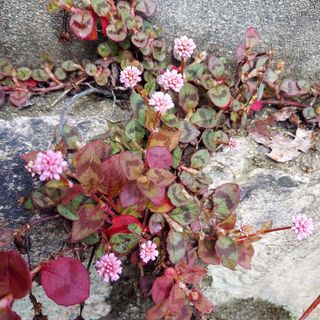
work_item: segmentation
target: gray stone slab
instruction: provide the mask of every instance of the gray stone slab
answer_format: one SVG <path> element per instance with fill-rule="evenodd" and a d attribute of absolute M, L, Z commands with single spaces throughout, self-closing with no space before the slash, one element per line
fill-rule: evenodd
<path fill-rule="evenodd" d="M 274 48 L 278 54 L 278 58 L 287 61 L 288 74 L 299 77 L 319 79 L 320 63 L 320 38 L 319 34 L 320 24 L 319 16 L 320 12 L 320 1 L 308 0 L 198 0 L 154 0 L 157 4 L 157 12 L 153 21 L 162 28 L 167 39 L 172 42 L 176 36 L 186 35 L 193 38 L 200 49 L 209 51 L 222 56 L 234 57 L 235 48 L 239 45 L 246 29 L 251 26 L 257 28 L 261 36 L 264 48 Z"/>
<path fill-rule="evenodd" d="M 303 77 L 309 79 L 319 79 L 320 63 L 320 39 L 319 35 L 320 23 L 319 17 L 320 11 L 319 2 L 314 0 L 217 0 L 155 0 L 158 6 L 153 22 L 162 29 L 170 44 L 176 36 L 187 35 L 193 38 L 200 49 L 233 59 L 235 49 L 240 42 L 247 27 L 252 26 L 256 27 L 260 33 L 265 48 L 274 48 L 278 54 L 278 58 L 287 61 L 287 72 L 294 77 Z M 75 38 L 66 44 L 60 43 L 58 39 L 62 24 L 62 13 L 49 14 L 46 10 L 47 0 L 14 0 L 10 1 L 0 0 L 0 56 L 9 58 L 18 64 L 36 65 L 39 52 L 48 49 L 58 60 L 69 59 L 79 59 L 83 57 L 94 57 L 96 44 L 88 41 L 81 41 Z"/>

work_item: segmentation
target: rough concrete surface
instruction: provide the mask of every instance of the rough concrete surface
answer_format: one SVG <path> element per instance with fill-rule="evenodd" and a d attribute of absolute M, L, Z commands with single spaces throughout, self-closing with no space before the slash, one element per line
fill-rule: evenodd
<path fill-rule="evenodd" d="M 162 28 L 166 38 L 172 43 L 175 37 L 185 35 L 193 37 L 200 50 L 207 50 L 221 56 L 234 57 L 235 48 L 242 42 L 244 31 L 251 26 L 257 28 L 263 42 L 262 47 L 268 49 L 272 47 L 278 54 L 277 58 L 286 61 L 287 73 L 294 77 L 303 77 L 318 80 L 320 68 L 320 55 L 319 51 L 320 43 L 319 31 L 320 25 L 319 15 L 320 11 L 320 2 L 316 0 L 199 0 L 154 0 L 157 4 L 157 12 L 154 19 L 155 24 Z"/>
<path fill-rule="evenodd" d="M 155 0 L 158 8 L 152 22 L 162 29 L 170 44 L 176 36 L 187 35 L 193 38 L 200 49 L 233 59 L 235 49 L 239 44 L 247 27 L 252 26 L 257 28 L 261 36 L 264 48 L 274 48 L 278 54 L 277 58 L 287 61 L 287 73 L 294 77 L 301 77 L 318 80 L 320 68 L 319 60 L 320 56 L 319 50 L 320 44 L 319 30 L 320 26 L 320 5 L 318 0 L 221 0 Z M 47 49 L 57 60 L 70 59 L 79 59 L 83 57 L 95 58 L 95 43 L 79 40 L 73 37 L 69 43 L 62 43 L 58 41 L 62 26 L 62 12 L 51 14 L 46 11 L 47 0 L 0 0 L 0 57 L 6 57 L 19 64 L 36 65 L 38 53 Z"/>

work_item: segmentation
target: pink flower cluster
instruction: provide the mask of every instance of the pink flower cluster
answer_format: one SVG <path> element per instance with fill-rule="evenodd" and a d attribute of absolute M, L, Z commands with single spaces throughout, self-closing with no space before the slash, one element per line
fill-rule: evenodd
<path fill-rule="evenodd" d="M 152 97 L 149 100 L 149 104 L 154 107 L 154 110 L 163 114 L 167 112 L 168 109 L 174 108 L 174 104 L 170 95 L 166 93 L 166 94 L 160 91 L 153 93 Z"/>
<path fill-rule="evenodd" d="M 119 276 L 122 272 L 121 261 L 112 253 L 108 254 L 106 254 L 99 259 L 96 263 L 95 266 L 98 274 L 102 277 L 104 282 L 108 283 L 111 281 L 116 281 L 121 277 Z"/>
<path fill-rule="evenodd" d="M 159 253 L 157 249 L 157 245 L 152 242 L 153 241 L 148 240 L 147 242 L 142 244 L 140 248 L 140 257 L 143 261 L 143 262 L 147 263 L 151 260 L 154 261 L 159 254 Z"/>
<path fill-rule="evenodd" d="M 188 38 L 185 36 L 180 37 L 182 38 L 178 38 L 174 40 L 174 53 L 181 58 L 186 59 L 192 56 L 193 53 L 196 48 L 196 46 L 193 40 L 193 39 Z"/>
<path fill-rule="evenodd" d="M 158 82 L 160 86 L 161 86 L 166 90 L 172 89 L 173 90 L 176 92 L 179 92 L 183 86 L 184 82 L 183 79 L 182 74 L 178 73 L 177 70 L 171 70 L 173 71 L 167 70 L 158 78 Z"/>
<path fill-rule="evenodd" d="M 305 214 L 299 214 L 292 217 L 292 229 L 297 235 L 297 239 L 300 241 L 306 238 L 313 233 L 313 231 L 314 227 L 312 218 L 308 218 Z"/>
<path fill-rule="evenodd" d="M 125 88 L 132 88 L 132 89 L 141 81 L 141 77 L 139 76 L 143 73 L 136 67 L 134 66 L 129 66 L 120 72 L 120 81 L 123 85 L 124 83 Z"/>
<path fill-rule="evenodd" d="M 44 153 L 42 152 L 38 152 L 35 161 L 30 161 L 26 167 L 28 171 L 32 173 L 33 176 L 36 173 L 40 175 L 40 180 L 43 181 L 53 179 L 60 180 L 60 174 L 65 170 L 67 166 L 67 162 L 63 160 L 62 155 L 60 151 L 56 152 L 49 150 Z"/>

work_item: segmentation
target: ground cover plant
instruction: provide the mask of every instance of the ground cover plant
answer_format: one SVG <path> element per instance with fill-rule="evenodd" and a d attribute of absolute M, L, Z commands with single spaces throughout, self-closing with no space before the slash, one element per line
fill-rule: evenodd
<path fill-rule="evenodd" d="M 98 47 L 99 59 L 78 63 L 70 60 L 57 64 L 49 54 L 42 55 L 40 68 L 32 70 L 26 67 L 15 68 L 8 60 L 0 59 L 0 104 L 8 101 L 17 108 L 26 107 L 31 96 L 62 90 L 61 99 L 71 93 L 74 100 L 90 93 L 100 93 L 114 98 L 127 96 L 130 102 L 133 118 L 125 124 L 110 125 L 109 132 L 84 143 L 77 128 L 65 124 L 63 115 L 55 131 L 55 145 L 49 150 L 36 150 L 22 156 L 26 164 L 26 170 L 43 183 L 24 204 L 28 210 L 46 210 L 50 214 L 16 230 L 3 230 L 0 245 L 5 246 L 14 242 L 22 253 L 29 253 L 29 235 L 34 225 L 58 218 L 70 230 L 70 240 L 63 251 L 52 253 L 54 257 L 30 268 L 17 250 L 0 251 L 0 314 L 3 319 L 21 319 L 11 308 L 15 299 L 20 299 L 29 293 L 33 279 L 38 279 L 48 297 L 61 306 L 81 305 L 79 319 L 90 291 L 89 268 L 93 262 L 103 282 L 112 283 L 122 276 L 124 259 L 141 272 L 137 282 L 143 296 L 152 298 L 154 305 L 147 312 L 146 319 L 201 319 L 213 310 L 213 304 L 202 294 L 200 284 L 206 274 L 206 264 L 221 265 L 232 270 L 238 266 L 249 270 L 254 250 L 253 243 L 260 240 L 265 234 L 286 230 L 295 232 L 299 241 L 313 234 L 313 221 L 304 215 L 294 215 L 286 226 L 272 226 L 272 221 L 262 221 L 258 231 L 247 225 L 238 225 L 236 211 L 240 198 L 240 187 L 234 183 L 223 184 L 215 189 L 210 189 L 211 179 L 202 172 L 212 154 L 222 149 L 235 153 L 237 145 L 234 135 L 240 130 L 246 130 L 253 139 L 271 149 L 268 156 L 276 161 L 285 162 L 298 156 L 300 151 L 307 152 L 313 143 L 313 129 L 320 124 L 319 84 L 282 78 L 283 63 L 273 64 L 273 51 L 259 52 L 259 33 L 250 27 L 245 34 L 243 43 L 236 50 L 238 64 L 236 70 L 229 70 L 224 59 L 199 51 L 193 39 L 183 36 L 176 39 L 173 46 L 173 63 L 169 62 L 165 41 L 145 18 L 153 14 L 156 6 L 149 0 L 118 1 L 108 0 L 84 0 L 82 6 L 77 6 L 70 0 L 49 1 L 49 10 L 65 10 L 69 28 L 62 34 L 64 40 L 73 35 L 83 40 L 97 40 L 99 33 L 103 40 Z M 248 121 L 267 104 L 280 108 L 264 119 Z M 286 136 L 277 129 L 277 123 L 287 120 L 295 130 L 294 138 Z M 46 319 L 39 304 L 31 293 L 36 319 Z M 319 297 L 300 319 L 305 319 L 318 303 Z M 88 260 L 87 268 L 82 264 L 87 256 Z"/>

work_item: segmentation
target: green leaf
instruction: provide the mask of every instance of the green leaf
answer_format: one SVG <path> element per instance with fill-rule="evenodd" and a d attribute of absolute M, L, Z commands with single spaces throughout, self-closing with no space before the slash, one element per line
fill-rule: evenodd
<path fill-rule="evenodd" d="M 216 241 L 208 239 L 202 239 L 204 240 L 199 240 L 198 245 L 198 254 L 200 259 L 204 262 L 208 264 L 215 265 L 219 265 L 220 263 L 219 259 L 216 253 L 215 246 Z"/>
<path fill-rule="evenodd" d="M 172 152 L 173 162 L 172 167 L 174 168 L 178 168 L 180 164 L 182 156 L 182 152 L 180 147 L 176 147 Z"/>
<path fill-rule="evenodd" d="M 166 45 L 164 40 L 154 40 L 152 43 L 152 54 L 154 59 L 160 62 L 162 62 L 165 60 L 166 54 Z"/>
<path fill-rule="evenodd" d="M 207 175 L 202 172 L 201 171 L 196 174 L 185 171 L 182 171 L 179 175 L 179 177 L 181 181 L 191 192 L 199 194 L 204 194 L 208 189 L 208 187 L 212 182 L 211 178 Z"/>
<path fill-rule="evenodd" d="M 198 108 L 194 114 L 192 116 L 190 120 L 192 123 L 200 127 L 207 128 L 212 128 L 217 125 L 217 121 L 214 117 L 216 113 L 216 111 L 212 108 L 208 106 L 203 106 L 205 107 Z"/>
<path fill-rule="evenodd" d="M 83 240 L 84 243 L 88 245 L 93 245 L 99 242 L 100 238 L 99 233 L 95 232 L 97 233 L 95 233 L 88 237 Z"/>
<path fill-rule="evenodd" d="M 309 120 L 317 116 L 316 112 L 315 112 L 314 108 L 310 107 L 306 107 L 308 108 L 304 108 L 302 112 L 305 119 L 308 120 Z"/>
<path fill-rule="evenodd" d="M 227 183 L 222 185 L 217 188 L 212 196 L 212 199 L 214 207 L 213 209 L 217 219 L 221 221 L 227 218 L 230 214 L 234 212 L 240 200 L 240 189 L 238 185 L 233 183 Z"/>
<path fill-rule="evenodd" d="M 86 73 L 90 76 L 95 76 L 97 72 L 97 66 L 95 64 L 89 63 L 85 65 L 85 69 Z"/>
<path fill-rule="evenodd" d="M 136 10 L 137 11 L 144 14 L 148 17 L 152 16 L 155 11 L 156 7 L 156 6 L 153 1 L 149 0 L 138 0 L 135 8 Z"/>
<path fill-rule="evenodd" d="M 208 60 L 208 67 L 209 71 L 213 74 L 216 79 L 218 79 L 222 77 L 225 71 L 225 67 L 224 64 L 220 58 L 214 56 L 210 56 Z"/>
<path fill-rule="evenodd" d="M 32 202 L 35 207 L 42 209 L 46 209 L 54 206 L 54 202 L 47 196 L 43 193 L 39 191 L 34 191 L 31 196 Z"/>
<path fill-rule="evenodd" d="M 211 151 L 215 151 L 218 145 L 223 144 L 227 144 L 229 140 L 229 138 L 227 134 L 222 131 L 218 130 L 219 131 L 214 131 L 210 129 L 206 130 L 205 130 L 202 136 L 202 140 L 205 146 Z"/>
<path fill-rule="evenodd" d="M 237 250 L 237 246 L 235 240 L 232 239 L 227 237 L 219 237 L 219 238 L 216 243 L 215 248 L 218 256 L 223 266 L 229 269 L 234 270 L 237 264 L 238 255 Z"/>
<path fill-rule="evenodd" d="M 231 95 L 229 88 L 226 85 L 222 84 L 220 85 L 218 85 L 208 91 L 208 94 L 210 99 L 214 104 L 216 106 L 219 108 L 223 109 L 227 107 L 230 103 L 232 98 Z"/>
<path fill-rule="evenodd" d="M 96 232 L 102 226 L 103 222 L 104 215 L 104 211 L 99 208 L 97 208 L 95 204 L 83 204 L 78 211 L 78 215 L 79 219 L 73 222 L 72 229 L 72 242 L 77 242 L 82 240 L 86 238 Z"/>
<path fill-rule="evenodd" d="M 138 120 L 134 119 L 131 119 L 126 126 L 125 131 L 126 135 L 129 139 L 134 141 L 139 142 L 143 139 L 145 135 L 145 131 L 143 127 L 139 124 Z"/>
<path fill-rule="evenodd" d="M 108 2 L 104 0 L 92 0 L 91 2 L 93 10 L 95 11 L 97 15 L 102 17 L 106 17 L 110 11 L 110 6 Z"/>
<path fill-rule="evenodd" d="M 139 48 L 143 48 L 147 45 L 148 41 L 148 38 L 144 32 L 136 32 L 131 38 L 132 43 L 137 47 Z"/>
<path fill-rule="evenodd" d="M 171 230 L 168 234 L 167 243 L 167 250 L 169 254 L 170 261 L 174 264 L 176 264 L 185 256 L 186 252 L 186 243 L 182 235 L 181 234 Z"/>
<path fill-rule="evenodd" d="M 165 124 L 169 127 L 174 128 L 178 128 L 179 126 L 179 121 L 175 114 L 171 113 L 164 114 L 166 115 L 161 116 L 161 118 Z"/>
<path fill-rule="evenodd" d="M 147 108 L 144 101 L 140 95 L 133 91 L 131 94 L 130 99 L 131 109 L 132 107 L 133 112 L 137 115 L 138 115 L 140 111 L 145 111 Z"/>
<path fill-rule="evenodd" d="M 200 209 L 198 205 L 194 203 L 187 203 L 182 206 L 175 209 L 170 213 L 170 217 L 178 223 L 185 226 L 188 225 L 193 222 L 200 212 Z"/>
<path fill-rule="evenodd" d="M 22 81 L 26 81 L 27 80 L 31 77 L 32 73 L 32 72 L 29 68 L 23 67 L 21 67 L 17 69 L 17 78 Z"/>
<path fill-rule="evenodd" d="M 61 65 L 64 70 L 68 72 L 72 72 L 77 70 L 79 69 L 79 65 L 70 60 L 69 60 L 62 62 L 62 65 Z"/>
<path fill-rule="evenodd" d="M 179 103 L 182 108 L 187 112 L 191 110 L 194 110 L 198 104 L 199 100 L 199 95 L 198 90 L 196 87 L 189 83 L 185 83 L 183 87 L 181 89 L 179 93 Z"/>
<path fill-rule="evenodd" d="M 192 198 L 181 184 L 175 183 L 168 188 L 168 190 L 167 194 L 172 204 L 177 207 L 183 206 L 186 202 L 190 202 L 190 201 Z"/>
<path fill-rule="evenodd" d="M 185 70 L 184 75 L 185 73 L 186 80 L 191 81 L 198 79 L 202 74 L 204 70 L 204 68 L 203 64 L 199 63 L 197 64 L 192 64 L 188 66 Z"/>
<path fill-rule="evenodd" d="M 71 209 L 70 203 L 66 206 L 64 206 L 60 204 L 57 205 L 57 211 L 65 218 L 69 220 L 74 221 L 79 220 L 79 218 L 76 213 L 76 212 Z"/>
<path fill-rule="evenodd" d="M 0 74 L 2 74 L 6 76 L 11 76 L 13 71 L 13 66 L 8 60 L 1 58 L 0 59 Z"/>
<path fill-rule="evenodd" d="M 138 243 L 140 239 L 138 235 L 131 233 L 130 234 L 126 233 L 117 233 L 112 236 L 110 240 L 110 244 L 112 248 L 113 251 L 119 254 L 127 254 L 135 248 L 135 247 Z"/>
<path fill-rule="evenodd" d="M 44 82 L 49 80 L 49 76 L 44 70 L 40 69 L 36 69 L 32 71 L 32 78 L 37 81 L 44 81 Z"/>
<path fill-rule="evenodd" d="M 128 230 L 137 235 L 141 235 L 142 231 L 141 227 L 137 224 L 133 223 L 128 225 Z"/>
<path fill-rule="evenodd" d="M 59 80 L 62 81 L 66 79 L 67 75 L 63 68 L 61 67 L 57 67 L 54 72 L 55 77 Z"/>
<path fill-rule="evenodd" d="M 205 167 L 209 161 L 210 157 L 208 150 L 204 149 L 203 150 L 199 150 L 191 156 L 191 167 L 195 169 L 201 169 Z"/>
<path fill-rule="evenodd" d="M 200 132 L 191 122 L 187 121 L 181 121 L 179 125 L 179 128 L 181 132 L 180 141 L 180 142 L 185 143 L 189 143 L 195 140 L 200 134 Z"/>
<path fill-rule="evenodd" d="M 127 35 L 127 31 L 126 27 L 121 20 L 118 20 L 114 22 L 109 24 L 106 30 L 107 31 L 107 35 L 112 41 L 119 42 L 124 41 Z"/>

